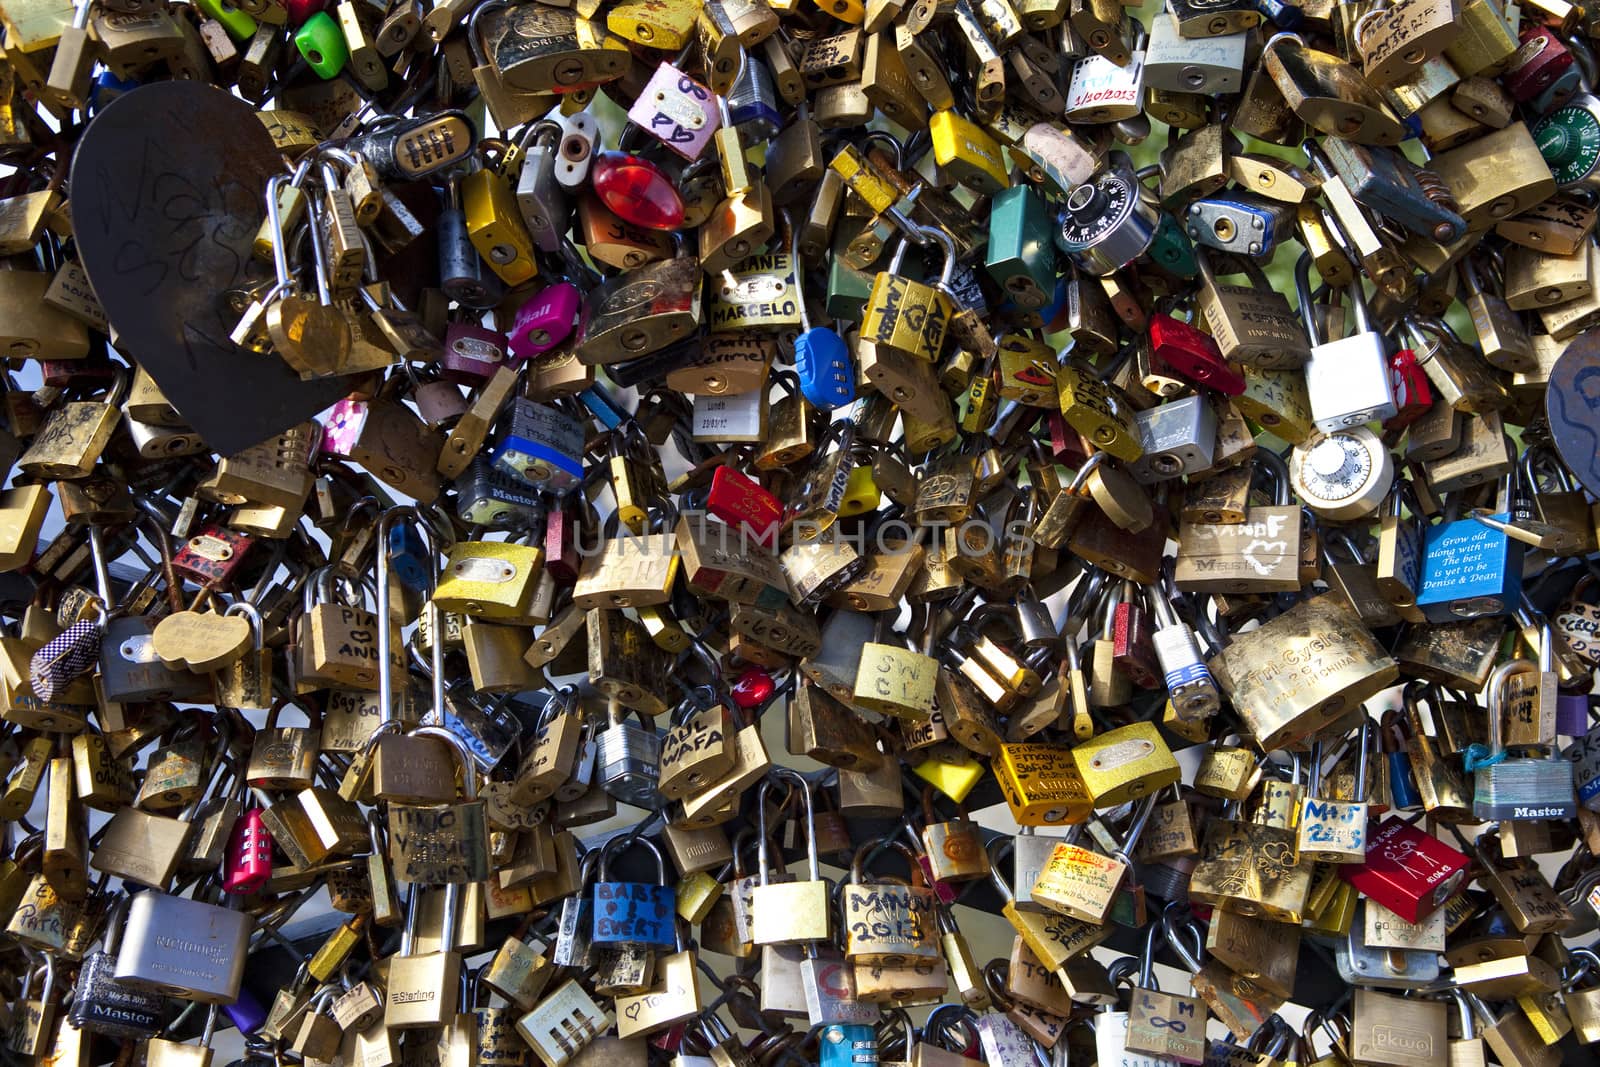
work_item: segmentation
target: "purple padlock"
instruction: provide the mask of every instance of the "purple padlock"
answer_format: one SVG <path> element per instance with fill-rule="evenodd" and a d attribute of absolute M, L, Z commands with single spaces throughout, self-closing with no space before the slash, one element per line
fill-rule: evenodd
<path fill-rule="evenodd" d="M 241 986 L 236 1000 L 232 1003 L 222 1006 L 224 1011 L 241 1034 L 253 1034 L 265 1023 L 267 1013 L 259 1000 L 252 995 L 248 989 Z"/>
<path fill-rule="evenodd" d="M 444 352 L 440 365 L 441 375 L 447 380 L 471 386 L 482 385 L 506 360 L 506 343 L 504 335 L 478 324 L 457 322 L 448 324 L 445 341 Z"/>
<path fill-rule="evenodd" d="M 561 282 L 546 288 L 523 303 L 516 313 L 508 339 L 509 355 L 508 362 L 514 365 L 554 349 L 572 334 L 582 298 L 580 290 L 572 282 Z"/>
<path fill-rule="evenodd" d="M 1556 733 L 1563 736 L 1580 737 L 1586 734 L 1591 727 L 1590 699 L 1587 695 L 1560 693 L 1557 700 L 1556 721 Z"/>

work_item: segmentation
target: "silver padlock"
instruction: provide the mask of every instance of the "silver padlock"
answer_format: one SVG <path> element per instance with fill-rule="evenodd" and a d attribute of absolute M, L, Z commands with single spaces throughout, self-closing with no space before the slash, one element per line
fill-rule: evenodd
<path fill-rule="evenodd" d="M 1342 978 L 1350 984 L 1379 988 L 1407 988 L 1430 982 L 1438 978 L 1440 973 L 1438 954 L 1434 951 L 1368 946 L 1365 941 L 1364 923 L 1353 922 L 1344 942 L 1335 947 L 1336 966 Z M 1369 908 L 1376 906 L 1367 900 L 1362 906 Z"/>
<path fill-rule="evenodd" d="M 1141 114 L 1143 106 L 1144 67 L 1146 35 L 1136 19 L 1129 18 L 1129 28 L 1137 27 L 1138 46 L 1134 49 L 1129 64 L 1121 67 L 1099 54 L 1086 55 L 1074 68 L 1066 97 L 1065 116 L 1068 121 L 1102 123 L 1131 119 Z"/>
<path fill-rule="evenodd" d="M 637 713 L 643 725 L 638 727 L 626 721 L 630 713 L 613 701 L 608 713 L 609 725 L 597 735 L 596 761 L 600 788 L 620 801 L 647 809 L 657 808 L 665 802 L 657 790 L 660 772 L 661 736 L 641 711 Z"/>
<path fill-rule="evenodd" d="M 1172 601 L 1179 596 L 1169 569 L 1164 569 L 1152 597 L 1156 622 L 1152 643 L 1169 691 L 1171 704 L 1178 717 L 1187 721 L 1202 720 L 1220 708 L 1220 697 L 1215 683 L 1201 653 L 1197 636 L 1190 626 L 1178 618 L 1172 607 Z"/>
<path fill-rule="evenodd" d="M 526 153 L 515 193 L 519 211 L 536 245 L 541 251 L 553 253 L 559 250 L 562 237 L 569 228 L 571 204 L 566 192 L 556 180 L 557 151 L 561 141 L 561 126 L 553 121 L 547 120 L 533 124 L 521 140 Z"/>
<path fill-rule="evenodd" d="M 1148 87 L 1165 91 L 1215 95 L 1239 92 L 1241 86 L 1249 33 L 1243 32 L 1213 37 L 1183 38 L 1179 34 L 1174 20 L 1164 12 L 1155 17 L 1151 27 L 1144 60 L 1144 83 Z"/>
<path fill-rule="evenodd" d="M 767 404 L 765 393 L 758 391 L 734 395 L 695 394 L 693 401 L 691 435 L 696 441 L 749 443 L 760 441 L 764 433 Z"/>
<path fill-rule="evenodd" d="M 210 699 L 212 688 L 208 675 L 168 668 L 155 653 L 153 634 L 156 621 L 148 615 L 115 616 L 108 621 L 98 657 L 102 691 L 106 700 L 116 703 L 158 701 L 205 701 Z"/>
<path fill-rule="evenodd" d="M 186 427 L 163 426 L 140 421 L 125 413 L 123 417 L 130 437 L 141 458 L 155 460 L 188 456 L 207 450 L 207 446 L 199 434 Z"/>
<path fill-rule="evenodd" d="M 1312 352 L 1304 368 L 1313 421 L 1317 428 L 1327 433 L 1391 419 L 1397 413 L 1384 340 L 1370 325 L 1360 279 L 1346 289 L 1354 310 L 1355 331 L 1345 338 L 1324 343 L 1315 321 L 1309 279 L 1310 255 L 1302 254 L 1295 267 L 1296 286 Z"/>
<path fill-rule="evenodd" d="M 1215 410 L 1206 397 L 1194 395 L 1137 412 L 1136 424 L 1144 454 L 1128 468 L 1138 482 L 1150 484 L 1204 471 L 1212 466 L 1217 434 Z"/>
<path fill-rule="evenodd" d="M 1012 892 L 1019 910 L 1048 911 L 1044 906 L 1033 901 L 1032 890 L 1055 848 L 1063 842 L 1064 838 L 1038 834 L 1035 827 L 1024 825 L 1012 840 L 1013 852 L 1013 871 Z"/>

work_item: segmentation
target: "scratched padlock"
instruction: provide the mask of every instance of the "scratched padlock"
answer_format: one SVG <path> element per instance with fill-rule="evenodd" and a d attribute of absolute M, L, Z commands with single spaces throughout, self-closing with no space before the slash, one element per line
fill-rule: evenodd
<path fill-rule="evenodd" d="M 713 95 L 710 90 L 669 63 L 663 60 L 628 111 L 629 121 L 689 162 L 698 159 L 722 123 Z"/>

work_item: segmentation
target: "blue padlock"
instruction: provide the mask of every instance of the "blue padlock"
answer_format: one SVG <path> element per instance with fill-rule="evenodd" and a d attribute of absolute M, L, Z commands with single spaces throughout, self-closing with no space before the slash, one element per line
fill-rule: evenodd
<path fill-rule="evenodd" d="M 658 874 L 657 884 L 609 881 L 608 866 L 611 855 L 618 845 L 629 841 L 628 835 L 623 835 L 607 843 L 602 849 L 597 880 L 593 889 L 592 940 L 594 944 L 629 944 L 654 949 L 671 950 L 676 944 L 674 922 L 676 910 L 675 891 L 666 884 L 666 871 L 662 853 L 652 841 L 640 837 L 632 842 L 647 849 L 654 856 Z"/>
<path fill-rule="evenodd" d="M 819 1067 L 874 1067 L 879 1061 L 875 1027 L 863 1024 L 834 1024 L 825 1025 L 820 1032 L 818 1041 L 819 1053 Z"/>
<path fill-rule="evenodd" d="M 1421 582 L 1415 603 L 1429 622 L 1450 622 L 1490 615 L 1508 615 L 1519 603 L 1522 583 L 1522 558 L 1525 545 L 1474 517 L 1432 525 L 1425 530 Z M 1509 522 L 1508 513 L 1502 512 L 1483 517 Z"/>
<path fill-rule="evenodd" d="M 1407 743 L 1405 723 L 1396 711 L 1392 710 L 1383 715 L 1380 730 L 1380 743 L 1386 766 L 1391 808 L 1398 810 L 1412 810 L 1422 806 L 1422 798 L 1414 776 L 1412 763 Z"/>
<path fill-rule="evenodd" d="M 792 238 L 791 253 L 796 303 L 799 309 L 802 331 L 793 343 L 794 361 L 801 392 L 806 401 L 819 410 L 831 411 L 855 401 L 856 368 L 850 350 L 832 328 L 811 326 L 803 286 L 804 265 L 799 248 L 799 230 L 790 219 Z"/>
<path fill-rule="evenodd" d="M 610 392 L 597 383 L 589 387 L 579 394 L 579 398 L 589 412 L 608 430 L 614 430 L 628 418 L 628 414 Z"/>
<path fill-rule="evenodd" d="M 424 543 L 414 525 L 408 522 L 398 522 L 388 525 L 385 537 L 385 550 L 388 555 L 388 565 L 391 572 L 396 575 L 407 588 L 419 593 L 425 590 L 429 582 L 434 576 L 434 554 Z"/>

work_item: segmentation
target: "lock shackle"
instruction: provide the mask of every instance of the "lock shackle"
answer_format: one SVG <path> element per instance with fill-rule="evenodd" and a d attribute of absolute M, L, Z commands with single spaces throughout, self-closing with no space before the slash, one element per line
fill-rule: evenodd
<path fill-rule="evenodd" d="M 1570 471 L 1550 446 L 1539 444 L 1529 444 L 1524 450 L 1517 463 L 1518 472 L 1524 486 L 1531 492 L 1539 492 L 1538 479 L 1541 474 L 1557 482 L 1563 492 L 1576 492 L 1576 483 Z"/>
<path fill-rule="evenodd" d="M 938 1006 L 929 1013 L 921 1030 L 921 1040 L 950 1052 L 951 1031 L 958 1026 L 964 1032 L 963 1047 L 970 1047 L 976 1035 L 972 1030 L 972 1020 L 976 1017 L 974 1012 L 963 1003 L 946 1003 Z"/>
<path fill-rule="evenodd" d="M 755 833 L 757 854 L 757 875 L 760 879 L 760 885 L 768 885 L 770 872 L 769 832 L 767 821 L 767 798 L 774 786 L 779 785 L 779 780 L 770 776 L 762 781 L 757 791 L 757 804 Z M 736 876 L 742 874 L 743 868 L 741 861 L 744 854 L 739 843 L 742 834 L 734 841 L 734 863 Z M 788 790 L 775 815 L 781 815 L 792 801 L 794 792 L 792 783 L 786 781 L 782 783 Z M 780 850 L 779 857 L 780 864 L 786 869 Z M 747 852 L 748 843 L 742 847 Z"/>
<path fill-rule="evenodd" d="M 1141 954 L 1138 961 L 1139 967 L 1137 978 L 1137 989 L 1160 990 L 1155 978 L 1154 965 L 1158 939 L 1165 941 L 1164 927 L 1151 921 L 1148 925 Z"/>
<path fill-rule="evenodd" d="M 614 851 L 623 851 L 636 846 L 643 847 L 653 855 L 657 869 L 657 885 L 666 886 L 666 869 L 663 854 L 653 840 L 647 837 L 625 833 L 617 836 L 606 842 L 599 850 L 597 877 L 598 882 L 607 882 L 611 880 L 609 876 L 609 861 Z"/>
<path fill-rule="evenodd" d="M 1268 480 L 1272 486 L 1272 501 L 1274 506 L 1286 507 L 1293 504 L 1292 483 L 1286 462 L 1282 456 L 1268 449 L 1259 449 L 1255 456 L 1254 480 Z"/>
<path fill-rule="evenodd" d="M 734 133 L 736 142 L 738 141 L 737 132 L 726 94 L 712 93 L 722 128 Z M 738 65 L 732 78 L 728 83 L 730 87 L 744 75 L 748 67 L 747 50 L 741 47 L 738 51 Z M 692 37 L 685 45 L 675 64 L 680 68 L 687 63 L 695 42 Z"/>
<path fill-rule="evenodd" d="M 1003 1012 L 1009 1012 L 1014 1009 L 1015 1001 L 1009 994 L 1008 988 L 1010 973 L 1009 960 L 997 956 L 981 966 L 980 973 L 986 990 L 997 1009 Z"/>
<path fill-rule="evenodd" d="M 430 632 L 436 637 L 432 643 L 432 691 L 434 712 L 442 716 L 444 707 L 443 634 L 442 615 L 432 595 L 436 587 L 436 564 L 438 553 L 431 526 L 413 506 L 396 506 L 383 511 L 378 518 L 376 613 L 378 624 L 379 717 L 381 725 L 394 720 L 391 665 L 392 643 L 389 608 L 390 602 L 389 562 L 390 552 L 390 531 L 403 521 L 413 523 L 417 533 L 429 555 L 430 565 L 427 569 L 428 617 Z"/>
<path fill-rule="evenodd" d="M 1363 708 L 1362 721 L 1358 737 L 1356 779 L 1352 801 L 1358 804 L 1366 804 L 1369 793 L 1370 756 L 1374 739 L 1374 727 L 1372 721 Z"/>
<path fill-rule="evenodd" d="M 1113 851 L 1113 855 L 1121 854 L 1125 862 L 1131 869 L 1135 866 L 1130 854 L 1136 849 L 1139 839 L 1144 831 L 1154 810 L 1161 791 L 1157 791 L 1146 796 L 1141 800 L 1127 829 L 1121 847 Z"/>
<path fill-rule="evenodd" d="M 850 885 L 858 885 L 869 884 L 865 880 L 869 865 L 874 862 L 885 852 L 892 851 L 900 853 L 905 859 L 913 886 L 924 883 L 921 866 L 914 851 L 904 843 L 892 839 L 867 842 L 858 847 L 853 854 L 849 871 Z"/>
<path fill-rule="evenodd" d="M 1015 843 L 1011 836 L 995 836 L 984 847 L 989 860 L 989 876 L 992 884 L 1001 897 L 1003 904 L 1015 904 L 1015 897 L 1013 891 L 1002 875 L 1000 869 L 1000 859 L 1009 851 L 1015 853 Z"/>
<path fill-rule="evenodd" d="M 264 624 L 260 613 L 255 605 L 245 601 L 238 601 L 226 607 L 224 615 L 240 615 L 245 617 L 250 626 L 252 638 L 252 649 L 259 652 L 264 648 Z"/>
<path fill-rule="evenodd" d="M 1600 79 L 1600 63 L 1590 45 L 1576 32 L 1565 37 L 1564 42 L 1578 70 L 1580 78 L 1580 90 L 1585 93 L 1592 92 L 1594 86 Z"/>
<path fill-rule="evenodd" d="M 1457 987 L 1450 987 L 1442 991 L 1452 1001 L 1456 1007 L 1461 1040 L 1471 1040 L 1477 1037 L 1477 1021 L 1468 992 Z M 1586 950 L 1573 950 L 1572 955 Z"/>
<path fill-rule="evenodd" d="M 927 239 L 940 246 L 944 253 L 944 258 L 935 288 L 942 291 L 955 300 L 956 294 L 952 286 L 958 253 L 954 240 L 944 229 L 936 227 L 918 227 Z"/>
<path fill-rule="evenodd" d="M 935 821 L 933 811 L 933 785 L 929 784 L 922 787 L 922 819 L 923 825 L 933 825 Z M 970 822 L 974 820 L 966 813 L 966 804 L 959 800 L 955 802 L 955 819 L 938 819 L 938 822 Z"/>
<path fill-rule="evenodd" d="M 463 799 L 470 802 L 478 799 L 478 781 L 472 757 L 465 743 L 452 731 L 442 726 L 432 725 L 424 725 L 409 731 L 408 736 L 421 737 L 433 737 L 444 741 L 455 756 L 461 774 Z"/>
<path fill-rule="evenodd" d="M 1300 315 L 1310 346 L 1316 348 L 1323 343 L 1317 322 L 1309 274 L 1312 263 L 1312 258 L 1309 252 L 1303 252 L 1296 261 L 1294 268 L 1294 281 Z"/>
<path fill-rule="evenodd" d="M 1573 992 L 1580 983 L 1592 973 L 1600 973 L 1600 955 L 1590 948 L 1576 948 L 1569 951 L 1569 962 L 1570 972 L 1563 977 L 1561 989 L 1565 992 Z M 1570 966 L 1575 962 L 1577 966 Z"/>
<path fill-rule="evenodd" d="M 103 528 L 97 524 L 90 524 L 88 528 L 90 549 L 97 592 L 94 602 L 102 627 L 109 619 L 116 602 L 112 590 L 107 560 L 105 554 L 103 536 Z"/>
<path fill-rule="evenodd" d="M 274 295 L 280 292 L 291 291 L 295 288 L 291 278 L 282 226 L 283 222 L 279 199 L 282 188 L 290 183 L 289 177 L 279 174 L 269 178 L 266 192 L 267 212 L 270 228 L 270 241 L 276 284 L 262 299 L 262 305 L 267 304 Z M 305 171 L 309 170 L 310 160 L 301 164 Z M 303 172 L 296 173 L 303 178 Z"/>
<path fill-rule="evenodd" d="M 1142 958 L 1130 955 L 1121 955 L 1106 965 L 1106 977 L 1113 989 L 1126 983 L 1132 987 L 1142 968 Z M 1154 927 L 1147 931 L 1147 940 Z M 1109 1010 L 1113 1005 L 1108 1004 L 1104 1006 Z"/>
<path fill-rule="evenodd" d="M 881 144 L 886 146 L 892 156 L 896 171 L 905 171 L 905 151 L 900 142 L 885 130 L 873 130 L 861 136 L 858 140 L 859 149 L 865 158 L 868 147 L 873 144 Z"/>
<path fill-rule="evenodd" d="M 1179 595 L 1167 579 L 1171 569 L 1169 562 L 1164 558 L 1159 571 L 1157 585 L 1146 590 L 1159 628 L 1163 630 L 1181 625 L 1182 621 L 1172 603 L 1173 598 Z"/>
<path fill-rule="evenodd" d="M 545 726 L 552 722 L 557 714 L 578 710 L 579 702 L 578 686 L 570 683 L 553 689 L 536 718 L 535 723 L 536 729 Z"/>
<path fill-rule="evenodd" d="M 808 332 L 813 328 L 807 308 L 804 287 L 805 266 L 801 254 L 800 228 L 795 224 L 793 207 L 785 207 L 783 214 L 790 232 L 789 248 L 792 268 L 794 272 L 795 296 L 802 332 Z"/>
<path fill-rule="evenodd" d="M 1201 969 L 1200 955 L 1203 948 L 1203 938 L 1198 937 L 1199 931 L 1188 915 L 1186 903 L 1174 901 L 1167 904 L 1162 913 L 1161 924 L 1165 943 L 1190 971 L 1197 974 Z M 1193 950 L 1183 942 L 1181 935 L 1186 933 L 1196 937 L 1197 943 Z"/>
<path fill-rule="evenodd" d="M 1058 630 L 1064 637 L 1075 637 L 1088 623 L 1089 605 L 1096 604 L 1109 579 L 1108 573 L 1098 567 L 1089 567 L 1072 591 L 1068 595 L 1062 609 Z"/>

